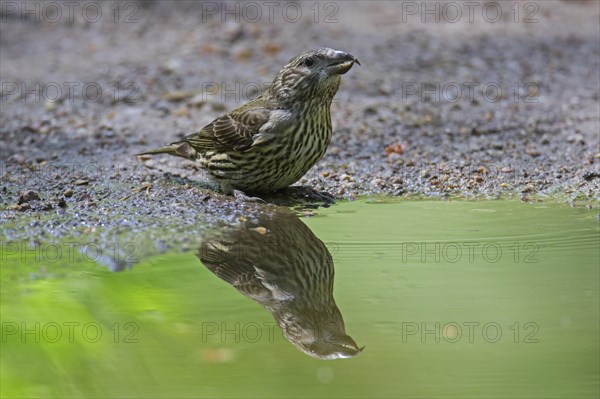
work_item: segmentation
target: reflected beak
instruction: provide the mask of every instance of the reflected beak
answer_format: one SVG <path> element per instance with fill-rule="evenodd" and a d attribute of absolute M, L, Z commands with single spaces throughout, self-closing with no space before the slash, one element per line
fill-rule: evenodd
<path fill-rule="evenodd" d="M 344 74 L 348 72 L 352 67 L 355 63 L 361 65 L 357 58 L 352 55 L 347 53 L 341 52 L 337 52 L 332 58 L 332 62 L 329 63 L 326 68 L 327 72 L 331 75 L 336 74 Z"/>

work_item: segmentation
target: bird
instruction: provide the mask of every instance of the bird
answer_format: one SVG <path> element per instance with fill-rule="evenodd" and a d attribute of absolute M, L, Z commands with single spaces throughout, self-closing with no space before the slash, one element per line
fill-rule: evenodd
<path fill-rule="evenodd" d="M 224 231 L 210 233 L 202 240 L 197 255 L 202 264 L 218 277 L 231 285 L 244 295 L 258 303 L 271 313 L 287 340 L 302 352 L 312 357 L 325 360 L 354 357 L 362 351 L 351 336 L 346 334 L 343 317 L 333 297 L 334 263 L 327 246 L 290 210 L 269 211 L 245 216 L 246 220 L 236 226 L 227 226 Z"/>
<path fill-rule="evenodd" d="M 137 155 L 167 154 L 181 157 L 197 162 L 221 188 L 222 192 L 242 198 L 247 198 L 246 193 L 268 193 L 286 188 L 299 180 L 316 163 L 323 157 L 332 137 L 332 126 L 330 108 L 332 101 L 340 86 L 341 76 L 349 71 L 355 63 L 360 65 L 359 59 L 348 53 L 328 48 L 320 48 L 304 52 L 293 58 L 281 69 L 272 82 L 261 94 L 232 111 L 215 119 L 198 131 L 158 149 L 147 151 Z"/>

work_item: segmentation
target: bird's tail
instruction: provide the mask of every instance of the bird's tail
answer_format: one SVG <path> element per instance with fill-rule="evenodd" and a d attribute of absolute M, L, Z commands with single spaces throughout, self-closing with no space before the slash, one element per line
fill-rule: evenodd
<path fill-rule="evenodd" d="M 143 152 L 135 155 L 137 156 L 142 155 L 146 155 L 167 154 L 182 157 L 188 159 L 194 159 L 196 155 L 196 152 L 186 140 L 181 142 L 175 142 L 165 146 L 156 149 Z"/>

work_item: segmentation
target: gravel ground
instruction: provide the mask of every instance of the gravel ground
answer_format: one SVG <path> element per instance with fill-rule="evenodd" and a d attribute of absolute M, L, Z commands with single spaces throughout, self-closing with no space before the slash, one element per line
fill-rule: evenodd
<path fill-rule="evenodd" d="M 165 233 L 194 232 L 219 223 L 231 223 L 249 207 L 211 189 L 194 163 L 166 156 L 139 159 L 132 154 L 178 139 L 251 98 L 273 78 L 289 58 L 307 49 L 326 46 L 350 52 L 363 63 L 346 74 L 331 110 L 335 134 L 326 156 L 298 183 L 345 198 L 377 194 L 405 197 L 480 198 L 519 197 L 527 201 L 555 199 L 576 204 L 593 204 L 600 192 L 599 103 L 600 81 L 599 1 L 483 2 L 470 12 L 464 2 L 430 2 L 425 6 L 439 13 L 426 15 L 419 2 L 225 3 L 149 2 L 122 2 L 116 13 L 115 3 L 79 2 L 70 15 L 67 5 L 57 1 L 61 17 L 44 3 L 2 2 L 0 46 L 2 97 L 0 120 L 2 186 L 0 204 L 4 241 L 55 238 L 95 233 L 101 239 L 147 234 L 155 242 Z M 302 203 L 301 197 L 285 194 L 267 200 L 285 204 Z M 155 237 L 148 231 L 161 229 Z"/>

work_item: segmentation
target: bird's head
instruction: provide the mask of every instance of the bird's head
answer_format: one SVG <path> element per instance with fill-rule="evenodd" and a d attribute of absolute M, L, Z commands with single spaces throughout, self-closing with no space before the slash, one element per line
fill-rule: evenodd
<path fill-rule="evenodd" d="M 278 74 L 271 86 L 269 93 L 281 101 L 294 103 L 316 99 L 321 99 L 330 102 L 339 86 L 341 76 L 350 70 L 355 63 L 360 64 L 356 57 L 348 53 L 327 48 L 321 48 L 305 52 L 291 59 Z"/>
<path fill-rule="evenodd" d="M 306 311 L 293 314 L 289 313 L 282 315 L 275 315 L 286 338 L 296 347 L 309 356 L 323 360 L 327 360 L 353 357 L 359 354 L 364 348 L 357 345 L 353 338 L 346 334 L 343 320 L 340 312 L 334 302 L 331 307 L 325 312 L 314 309 L 305 309 Z"/>

